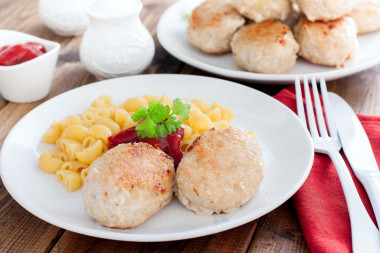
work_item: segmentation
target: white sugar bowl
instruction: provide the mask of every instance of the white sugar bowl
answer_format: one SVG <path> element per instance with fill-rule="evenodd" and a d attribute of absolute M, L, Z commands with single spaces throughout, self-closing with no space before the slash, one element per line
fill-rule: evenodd
<path fill-rule="evenodd" d="M 90 24 L 83 37 L 80 48 L 80 57 L 81 61 L 89 71 L 100 79 L 110 78 L 138 74 L 149 66 L 154 56 L 155 48 L 153 39 L 149 32 L 141 22 L 139 15 L 142 9 L 143 5 L 140 0 L 100 0 L 90 7 L 87 11 L 90 18 Z"/>
<path fill-rule="evenodd" d="M 88 26 L 90 22 L 89 18 L 86 13 L 86 9 L 90 6 L 96 2 L 96 0 L 39 0 L 39 14 L 41 19 L 45 25 L 55 33 L 61 36 L 74 36 L 83 34 L 85 30 Z"/>

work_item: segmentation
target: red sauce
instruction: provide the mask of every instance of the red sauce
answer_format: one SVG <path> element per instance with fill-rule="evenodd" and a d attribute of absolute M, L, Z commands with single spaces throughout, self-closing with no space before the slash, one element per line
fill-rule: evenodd
<path fill-rule="evenodd" d="M 42 44 L 35 42 L 28 42 L 24 44 L 20 44 L 12 46 L 7 45 L 0 48 L 0 66 L 10 66 L 19 64 L 28 61 L 37 57 L 45 53 L 46 53 L 46 49 Z"/>
<path fill-rule="evenodd" d="M 108 139 L 109 143 L 108 147 L 110 149 L 120 144 L 125 143 L 144 142 L 152 145 L 153 147 L 161 149 L 165 153 L 173 158 L 175 167 L 177 167 L 183 156 L 180 146 L 181 141 L 184 135 L 184 129 L 180 128 L 171 134 L 163 138 L 142 138 L 138 136 L 136 132 L 135 127 L 131 127 L 122 131 L 115 135 L 109 137 Z"/>

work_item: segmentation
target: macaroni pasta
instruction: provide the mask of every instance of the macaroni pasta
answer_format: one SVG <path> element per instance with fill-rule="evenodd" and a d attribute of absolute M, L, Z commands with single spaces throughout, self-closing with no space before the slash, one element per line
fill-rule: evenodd
<path fill-rule="evenodd" d="M 53 122 L 50 127 L 42 138 L 42 141 L 48 143 L 56 145 L 57 150 L 50 151 L 42 153 L 39 159 L 39 167 L 44 171 L 50 173 L 55 173 L 58 180 L 65 186 L 68 191 L 75 191 L 82 185 L 89 172 L 89 168 L 92 162 L 108 150 L 108 137 L 138 124 L 131 119 L 131 115 L 141 106 L 148 107 L 150 101 L 155 100 L 171 107 L 173 103 L 171 98 L 166 95 L 160 97 L 147 95 L 139 97 L 130 98 L 118 106 L 113 104 L 111 97 L 107 96 L 101 96 L 94 101 L 84 114 L 70 116 L 58 122 Z M 191 101 L 184 100 L 191 105 L 189 119 L 183 122 L 182 126 L 184 129 L 184 137 L 181 143 L 181 148 L 184 152 L 191 142 L 209 128 L 213 127 L 221 129 L 229 127 L 230 121 L 234 115 L 232 111 L 222 106 L 218 103 L 213 103 L 210 107 L 204 99 L 194 99 Z"/>

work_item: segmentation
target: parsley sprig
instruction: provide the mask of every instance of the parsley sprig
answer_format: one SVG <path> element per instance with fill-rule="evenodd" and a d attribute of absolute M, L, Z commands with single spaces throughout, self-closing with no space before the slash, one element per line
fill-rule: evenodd
<path fill-rule="evenodd" d="M 181 13 L 180 13 L 183 18 L 187 20 L 191 17 L 191 14 L 187 12 L 184 10 L 183 9 Z"/>
<path fill-rule="evenodd" d="M 189 113 L 191 105 L 180 100 L 181 99 L 176 98 L 173 102 L 173 107 L 172 112 L 168 105 L 164 105 L 157 101 L 151 101 L 148 108 L 141 106 L 138 109 L 131 117 L 134 122 L 142 120 L 135 128 L 138 136 L 143 138 L 147 137 L 151 138 L 160 137 L 164 137 L 174 132 L 180 127 L 181 129 L 182 123 L 175 115 L 179 116 L 183 120 L 189 119 L 188 113 Z"/>

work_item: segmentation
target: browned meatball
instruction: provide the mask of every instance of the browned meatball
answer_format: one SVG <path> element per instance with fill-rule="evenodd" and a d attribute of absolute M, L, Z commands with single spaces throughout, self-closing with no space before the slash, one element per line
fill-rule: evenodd
<path fill-rule="evenodd" d="M 229 52 L 231 50 L 230 43 L 233 33 L 241 26 L 245 23 L 245 19 L 234 9 L 227 5 L 224 0 L 207 0 L 192 11 L 192 14 L 189 20 L 189 24 L 187 30 L 187 35 L 190 42 L 196 47 L 207 53 L 218 54 Z"/>
<path fill-rule="evenodd" d="M 300 9 L 302 13 L 306 15 L 307 19 L 311 21 L 322 20 L 326 21 L 330 20 L 334 20 L 341 17 L 350 12 L 358 1 L 359 0 L 295 0 Z"/>
<path fill-rule="evenodd" d="M 181 161 L 177 170 L 176 181 L 176 194 L 182 204 L 199 215 L 210 215 L 213 213 L 232 213 L 247 202 L 257 191 L 264 176 L 264 168 L 262 150 L 261 146 L 258 140 L 235 128 L 228 128 L 221 130 L 212 128 L 206 131 L 197 139 L 193 143 L 188 149 Z"/>
<path fill-rule="evenodd" d="M 358 30 L 358 34 L 362 34 L 372 32 L 379 30 L 380 30 L 380 0 L 361 0 L 357 4 L 349 15 L 349 16 L 353 18 L 356 24 Z"/>
<path fill-rule="evenodd" d="M 309 21 L 303 16 L 294 28 L 295 36 L 296 39 L 300 45 L 299 55 L 315 64 L 339 67 L 343 67 L 348 60 L 354 57 L 359 47 L 357 36 L 357 31 L 356 26 L 352 18 L 348 17 L 344 17 L 333 21 L 322 22 L 324 21 L 312 22 Z"/>
<path fill-rule="evenodd" d="M 83 198 L 86 209 L 90 215 L 98 221 L 101 225 L 109 227 L 126 228 L 137 226 L 156 213 L 172 200 L 174 180 L 175 174 L 173 161 L 163 152 L 146 143 L 138 143 L 121 144 L 105 153 L 91 165 L 89 173 L 85 181 L 83 191 Z"/>
<path fill-rule="evenodd" d="M 287 73 L 293 66 L 295 64 L 299 47 L 293 36 L 291 30 L 284 24 L 278 21 L 265 21 L 260 23 L 255 23 L 242 27 L 235 34 L 231 42 L 234 59 L 239 67 L 252 72 L 269 73 Z"/>

